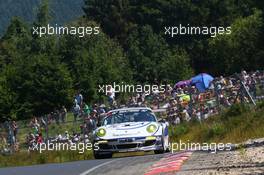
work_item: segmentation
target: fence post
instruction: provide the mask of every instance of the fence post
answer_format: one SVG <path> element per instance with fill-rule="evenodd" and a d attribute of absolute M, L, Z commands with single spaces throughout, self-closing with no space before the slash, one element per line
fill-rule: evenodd
<path fill-rule="evenodd" d="M 248 89 L 245 85 L 245 83 L 241 81 L 242 82 L 240 82 L 243 88 L 244 92 L 246 92 L 246 94 L 249 98 L 252 103 L 256 106 L 255 100 L 253 99 Z"/>
<path fill-rule="evenodd" d="M 191 86 L 189 86 L 188 89 L 188 94 L 190 97 L 189 107 L 190 109 L 191 115 L 190 115 L 192 119 L 193 115 L 193 104 L 192 93 L 191 89 L 192 91 Z"/>
<path fill-rule="evenodd" d="M 48 127 L 49 123 L 47 115 L 45 115 L 45 121 L 46 125 L 45 126 L 46 138 L 46 142 L 48 142 L 49 136 L 49 132 Z"/>
<path fill-rule="evenodd" d="M 13 131 L 10 120 L 9 122 L 7 122 L 8 136 L 8 140 L 11 146 L 10 147 L 10 152 L 13 153 L 14 151 L 14 144 L 15 146 L 14 139 L 14 135 Z"/>
<path fill-rule="evenodd" d="M 214 89 L 214 93 L 216 96 L 216 103 L 218 112 L 220 112 L 221 111 L 220 106 L 219 93 L 219 91 L 216 83 L 214 81 L 213 83 Z"/>

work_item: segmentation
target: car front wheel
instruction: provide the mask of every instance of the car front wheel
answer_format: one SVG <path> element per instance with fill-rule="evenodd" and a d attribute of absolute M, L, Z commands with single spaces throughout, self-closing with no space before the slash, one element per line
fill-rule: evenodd
<path fill-rule="evenodd" d="M 163 154 L 166 150 L 164 142 L 164 138 L 162 138 L 162 148 L 158 150 L 154 150 L 154 153 L 157 154 Z"/>

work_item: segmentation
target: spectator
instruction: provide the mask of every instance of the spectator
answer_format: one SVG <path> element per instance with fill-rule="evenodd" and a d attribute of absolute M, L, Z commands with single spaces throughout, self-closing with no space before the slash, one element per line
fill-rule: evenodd
<path fill-rule="evenodd" d="M 112 106 L 113 106 L 115 98 L 115 89 L 110 85 L 107 86 L 107 91 L 108 101 L 111 107 Z"/>
<path fill-rule="evenodd" d="M 60 123 L 60 111 L 56 108 L 54 112 L 54 117 L 57 125 L 58 124 Z"/>
<path fill-rule="evenodd" d="M 26 142 L 28 146 L 28 149 L 29 151 L 33 149 L 36 143 L 36 138 L 34 134 L 30 132 L 27 136 L 26 138 Z"/>
<path fill-rule="evenodd" d="M 74 143 L 78 143 L 80 139 L 80 138 L 79 134 L 78 134 L 74 132 L 73 135 L 72 142 Z"/>
<path fill-rule="evenodd" d="M 81 108 L 83 104 L 83 99 L 84 101 L 82 94 L 80 92 L 80 90 L 79 90 L 76 95 L 75 98 L 75 103 L 79 105 Z"/>
<path fill-rule="evenodd" d="M 89 143 L 90 142 L 89 138 L 87 134 L 84 134 L 84 135 L 83 139 L 84 143 Z"/>
<path fill-rule="evenodd" d="M 42 133 L 40 133 L 36 135 L 36 140 L 37 144 L 39 144 L 43 143 L 43 140 Z"/>
<path fill-rule="evenodd" d="M 65 106 L 62 106 L 60 113 L 61 117 L 61 120 L 64 124 L 67 119 L 67 108 L 66 110 Z"/>
<path fill-rule="evenodd" d="M 17 140 L 18 126 L 16 122 L 17 121 L 12 121 L 11 127 L 13 131 L 14 142 L 15 142 L 16 144 Z"/>
<path fill-rule="evenodd" d="M 98 119 L 97 115 L 97 111 L 95 109 L 91 114 L 90 121 L 90 125 L 92 130 L 94 130 L 95 129 L 97 124 L 99 121 L 96 119 Z"/>
<path fill-rule="evenodd" d="M 62 137 L 61 133 L 59 136 L 60 136 L 58 141 L 61 142 L 68 142 L 70 140 L 70 136 L 68 132 L 69 131 L 65 131 L 64 135 Z"/>
<path fill-rule="evenodd" d="M 84 104 L 84 109 L 83 107 L 84 117 L 88 117 L 90 114 L 91 110 L 89 106 L 85 103 Z"/>
<path fill-rule="evenodd" d="M 78 103 L 77 102 L 73 108 L 74 121 L 76 122 L 78 117 L 79 117 L 81 113 L 81 109 Z"/>
<path fill-rule="evenodd" d="M 39 133 L 40 128 L 40 124 L 38 122 L 37 118 L 35 117 L 31 120 L 30 125 L 33 130 L 33 132 L 35 135 Z"/>

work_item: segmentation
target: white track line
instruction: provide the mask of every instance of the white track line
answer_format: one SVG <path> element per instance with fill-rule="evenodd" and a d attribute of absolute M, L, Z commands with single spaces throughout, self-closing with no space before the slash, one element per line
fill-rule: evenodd
<path fill-rule="evenodd" d="M 111 160 L 113 161 L 109 161 L 98 165 L 90 169 L 89 169 L 79 175 L 86 175 L 90 173 L 98 168 L 111 163 L 116 160 Z"/>

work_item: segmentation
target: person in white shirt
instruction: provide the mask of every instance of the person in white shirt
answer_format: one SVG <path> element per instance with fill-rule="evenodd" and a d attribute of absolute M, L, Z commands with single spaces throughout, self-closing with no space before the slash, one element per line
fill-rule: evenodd
<path fill-rule="evenodd" d="M 76 121 L 78 116 L 80 115 L 81 111 L 81 109 L 78 103 L 76 103 L 73 109 L 74 121 Z"/>
<path fill-rule="evenodd" d="M 83 101 L 83 99 L 84 101 L 83 96 L 80 92 L 79 90 L 78 93 L 76 95 L 74 100 L 76 104 L 77 103 L 80 107 L 82 107 Z"/>
<path fill-rule="evenodd" d="M 115 89 L 110 85 L 108 85 L 107 88 L 107 92 L 108 100 L 111 106 L 112 105 L 113 105 L 115 98 Z"/>

